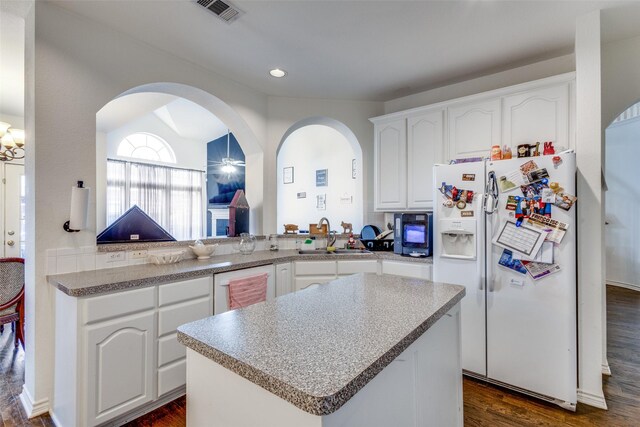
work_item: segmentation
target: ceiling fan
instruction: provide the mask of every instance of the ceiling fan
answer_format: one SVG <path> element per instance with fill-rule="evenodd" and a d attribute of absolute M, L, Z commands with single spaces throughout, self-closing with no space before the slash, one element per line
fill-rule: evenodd
<path fill-rule="evenodd" d="M 212 165 L 221 166 L 220 170 L 228 175 L 236 172 L 236 167 L 245 167 L 245 162 L 241 160 L 236 160 L 230 157 L 230 133 L 228 129 L 227 140 L 227 152 L 226 157 L 224 157 L 219 161 L 208 161 Z"/>

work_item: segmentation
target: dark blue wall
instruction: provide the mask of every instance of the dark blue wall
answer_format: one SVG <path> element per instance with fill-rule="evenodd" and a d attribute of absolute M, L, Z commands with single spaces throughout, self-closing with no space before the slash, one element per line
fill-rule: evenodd
<path fill-rule="evenodd" d="M 221 166 L 213 164 L 211 162 L 219 162 L 222 158 L 227 156 L 227 134 L 215 140 L 211 141 L 207 144 L 207 156 L 208 160 L 207 179 L 207 199 L 209 202 L 209 206 L 225 206 L 230 203 L 237 189 L 245 189 L 245 167 L 236 167 L 236 171 L 229 176 L 221 171 Z M 234 135 L 230 133 L 229 143 L 230 157 L 236 160 L 245 160 L 245 156 Z"/>

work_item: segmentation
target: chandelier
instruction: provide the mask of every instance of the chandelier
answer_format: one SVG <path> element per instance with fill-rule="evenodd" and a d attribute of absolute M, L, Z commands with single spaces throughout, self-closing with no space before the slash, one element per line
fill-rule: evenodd
<path fill-rule="evenodd" d="M 25 131 L 21 129 L 12 128 L 10 124 L 5 122 L 0 122 L 0 161 L 10 161 L 24 158 L 25 154 L 24 146 L 25 142 Z"/>

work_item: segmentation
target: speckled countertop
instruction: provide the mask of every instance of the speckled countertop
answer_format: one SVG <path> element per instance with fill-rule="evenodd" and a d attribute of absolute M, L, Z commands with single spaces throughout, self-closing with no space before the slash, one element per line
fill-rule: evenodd
<path fill-rule="evenodd" d="M 183 344 L 311 414 L 326 415 L 336 411 L 458 302 L 465 294 L 464 287 L 389 275 L 357 274 L 336 280 L 324 285 L 281 296 L 273 301 L 256 304 L 246 308 L 232 311 L 183 325 L 178 328 L 178 340 Z"/>
<path fill-rule="evenodd" d="M 432 263 L 432 258 L 420 258 L 404 257 L 388 252 L 373 252 L 369 254 L 325 254 L 301 255 L 295 250 L 272 251 L 257 251 L 250 255 L 233 254 L 214 256 L 207 260 L 185 260 L 178 263 L 165 265 L 143 264 L 132 266 L 97 270 L 48 276 L 48 282 L 70 296 L 78 297 L 108 293 L 128 289 L 150 286 L 157 284 L 199 277 L 224 272 L 259 266 L 301 260 L 310 261 L 354 259 L 386 259 L 413 262 Z"/>

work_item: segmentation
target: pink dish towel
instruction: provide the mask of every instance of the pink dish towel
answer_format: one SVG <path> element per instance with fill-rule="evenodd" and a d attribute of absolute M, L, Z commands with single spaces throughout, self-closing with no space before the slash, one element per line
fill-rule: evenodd
<path fill-rule="evenodd" d="M 258 275 L 237 279 L 230 280 L 228 287 L 228 305 L 230 310 L 248 306 L 266 300 L 267 283 L 268 273 L 264 273 Z"/>

